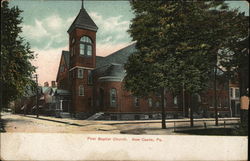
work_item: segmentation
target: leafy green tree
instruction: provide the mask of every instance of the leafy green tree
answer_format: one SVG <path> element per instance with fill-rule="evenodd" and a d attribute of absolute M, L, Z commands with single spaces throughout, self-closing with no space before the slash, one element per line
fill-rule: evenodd
<path fill-rule="evenodd" d="M 162 104 L 162 128 L 166 128 L 165 121 L 164 97 L 165 89 L 173 93 L 179 93 L 184 83 L 185 90 L 191 97 L 203 90 L 208 86 L 208 81 L 216 68 L 217 70 L 217 53 L 220 48 L 228 45 L 231 41 L 242 37 L 243 32 L 237 32 L 238 23 L 240 23 L 243 15 L 238 13 L 238 10 L 229 10 L 227 4 L 222 1 L 218 2 L 213 1 L 209 2 L 161 1 L 148 1 L 136 0 L 130 2 L 135 15 L 129 30 L 130 35 L 136 43 L 137 52 L 130 56 L 128 62 L 125 66 L 127 73 L 125 80 L 125 87 L 136 95 L 142 96 L 146 96 L 161 90 Z M 191 116 L 191 126 L 193 126 L 193 120 Z"/>
<path fill-rule="evenodd" d="M 33 84 L 32 75 L 35 71 L 35 67 L 31 64 L 30 60 L 34 59 L 33 53 L 30 49 L 30 45 L 24 41 L 24 39 L 20 35 L 21 31 L 22 32 L 20 24 L 22 23 L 22 19 L 20 15 L 22 11 L 17 7 L 8 8 L 8 1 L 1 1 L 1 93 L 1 107 L 6 107 L 12 101 L 23 95 L 27 86 Z"/>
<path fill-rule="evenodd" d="M 248 36 L 234 43 L 228 48 L 221 52 L 220 55 L 223 58 L 221 62 L 222 66 L 226 68 L 227 69 L 226 73 L 230 76 L 233 81 L 239 82 L 240 88 L 240 98 L 244 96 L 250 97 L 249 96 L 249 35 L 245 35 Z M 247 128 L 248 124 L 248 110 L 246 109 L 241 109 L 241 122 L 242 126 Z M 246 22 L 249 27 L 249 20 L 246 16 L 247 19 Z"/>
<path fill-rule="evenodd" d="M 249 36 L 247 33 L 244 38 L 232 43 L 229 47 L 225 49 L 220 52 L 219 56 L 222 57 L 221 64 L 221 65 L 227 69 L 227 73 L 232 79 L 236 77 L 237 77 L 240 82 L 240 86 L 241 86 L 240 92 L 241 96 L 248 96 L 248 92 L 247 90 L 249 87 Z M 245 24 L 248 26 L 249 25 L 249 21 L 248 17 L 246 17 L 247 19 Z"/>

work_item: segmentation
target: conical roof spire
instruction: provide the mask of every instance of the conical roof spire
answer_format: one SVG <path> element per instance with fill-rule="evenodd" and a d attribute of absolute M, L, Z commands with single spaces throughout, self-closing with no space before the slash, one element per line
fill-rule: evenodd
<path fill-rule="evenodd" d="M 81 9 L 85 8 L 84 7 L 84 0 L 82 0 L 82 5 Z"/>
<path fill-rule="evenodd" d="M 72 24 L 71 25 L 67 32 L 69 33 L 73 31 L 76 28 L 85 29 L 93 31 L 97 31 L 98 29 L 97 25 L 96 25 L 87 12 L 84 8 L 84 0 L 82 0 L 82 8 L 81 8 L 79 13 Z"/>

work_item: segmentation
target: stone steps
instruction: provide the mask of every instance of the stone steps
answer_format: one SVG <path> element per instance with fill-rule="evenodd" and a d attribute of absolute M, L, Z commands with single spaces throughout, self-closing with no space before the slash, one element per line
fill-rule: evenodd
<path fill-rule="evenodd" d="M 99 112 L 95 114 L 86 119 L 87 120 L 95 120 L 102 116 L 104 113 L 103 112 Z"/>

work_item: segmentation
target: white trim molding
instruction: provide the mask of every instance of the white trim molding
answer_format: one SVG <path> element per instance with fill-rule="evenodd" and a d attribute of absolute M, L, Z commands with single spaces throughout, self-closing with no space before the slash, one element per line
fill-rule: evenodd
<path fill-rule="evenodd" d="M 72 68 L 68 71 L 71 71 L 77 68 L 83 69 L 94 70 L 94 68 L 84 67 L 78 66 L 76 66 Z"/>

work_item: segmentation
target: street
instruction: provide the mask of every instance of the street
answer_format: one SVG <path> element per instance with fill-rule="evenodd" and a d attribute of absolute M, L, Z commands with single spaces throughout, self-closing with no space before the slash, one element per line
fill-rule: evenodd
<path fill-rule="evenodd" d="M 35 115 L 16 115 L 8 113 L 2 113 L 1 117 L 3 121 L 4 129 L 7 132 L 18 132 L 41 133 L 71 133 L 94 134 L 137 134 L 160 135 L 176 135 L 175 131 L 186 129 L 190 129 L 190 125 L 189 118 L 181 119 L 176 119 L 166 120 L 167 129 L 161 129 L 161 120 L 144 120 L 122 121 L 102 121 L 82 120 L 78 120 L 67 118 L 59 118 L 44 116 L 40 116 L 37 119 Z M 191 129 L 202 128 L 213 128 L 215 123 L 213 118 L 205 118 L 201 119 L 194 119 L 194 127 Z M 232 127 L 239 122 L 239 118 L 219 118 L 219 127 Z M 180 133 L 177 134 L 180 135 Z"/>

